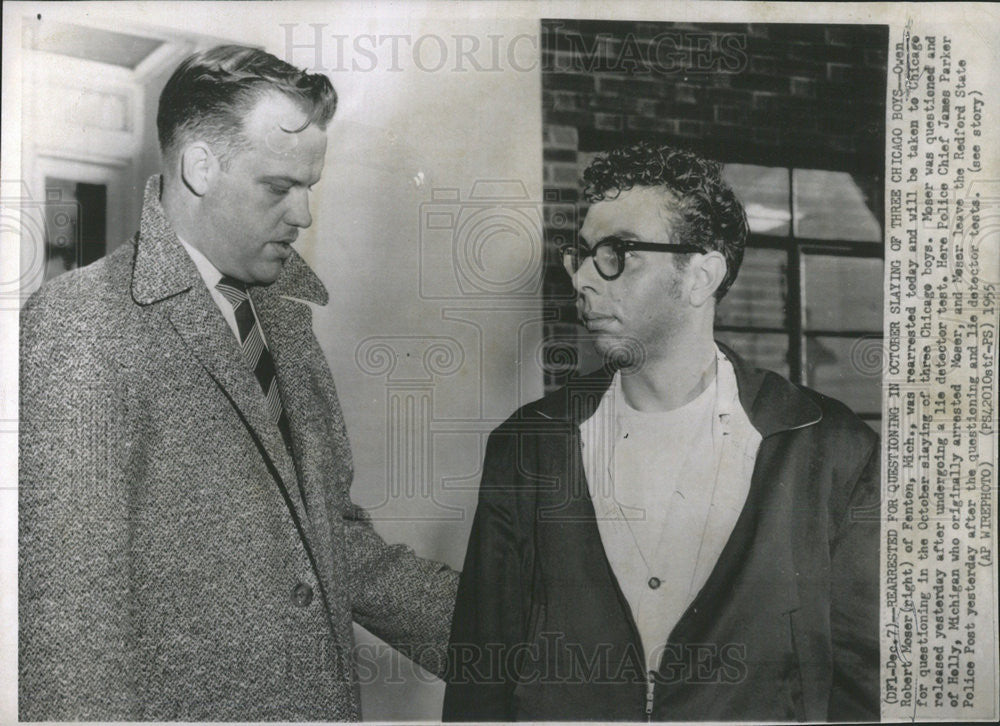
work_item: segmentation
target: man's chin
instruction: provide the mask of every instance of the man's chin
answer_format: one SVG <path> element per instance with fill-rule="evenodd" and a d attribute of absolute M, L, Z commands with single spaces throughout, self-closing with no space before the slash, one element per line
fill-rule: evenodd
<path fill-rule="evenodd" d="M 639 339 L 628 337 L 603 335 L 599 333 L 593 335 L 592 342 L 597 353 L 601 355 L 605 365 L 609 365 L 614 368 L 636 370 L 642 367 L 647 357 L 646 347 Z"/>
<path fill-rule="evenodd" d="M 257 285 L 269 285 L 276 281 L 280 274 L 284 265 L 284 260 L 271 263 L 266 265 L 262 265 L 252 271 L 253 283 Z"/>

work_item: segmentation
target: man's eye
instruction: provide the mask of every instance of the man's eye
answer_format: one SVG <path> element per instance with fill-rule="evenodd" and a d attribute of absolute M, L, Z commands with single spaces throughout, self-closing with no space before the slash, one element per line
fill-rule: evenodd
<path fill-rule="evenodd" d="M 288 187 L 278 186 L 279 185 L 268 184 L 269 191 L 276 195 L 284 195 L 288 193 L 289 189 Z"/>

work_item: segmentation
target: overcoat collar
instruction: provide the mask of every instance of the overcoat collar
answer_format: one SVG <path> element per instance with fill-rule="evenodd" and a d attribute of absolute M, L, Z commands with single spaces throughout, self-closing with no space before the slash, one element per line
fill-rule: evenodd
<path fill-rule="evenodd" d="M 740 402 L 755 429 L 765 438 L 777 433 L 805 427 L 819 422 L 822 417 L 821 410 L 800 388 L 775 373 L 751 366 L 726 345 L 716 342 L 720 349 L 732 363 L 736 376 Z M 577 425 L 592 416 L 612 381 L 615 371 L 612 367 L 605 367 L 586 375 L 573 379 L 562 389 L 540 400 L 534 407 L 534 412 L 546 419 L 564 420 Z"/>
<path fill-rule="evenodd" d="M 175 232 L 166 217 L 160 202 L 161 176 L 153 176 L 146 183 L 139 233 L 136 238 L 136 248 L 132 284 L 132 297 L 139 305 L 150 305 L 190 289 L 201 280 L 196 268 L 179 242 Z M 266 294 L 279 295 L 321 305 L 328 303 L 328 294 L 325 287 L 306 262 L 293 250 L 277 280 L 271 285 L 261 289 Z"/>

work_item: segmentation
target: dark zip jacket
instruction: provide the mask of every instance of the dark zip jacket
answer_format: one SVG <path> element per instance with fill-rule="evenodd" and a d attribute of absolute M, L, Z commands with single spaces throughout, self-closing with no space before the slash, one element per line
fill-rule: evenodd
<path fill-rule="evenodd" d="M 770 372 L 753 368 L 720 344 L 735 369 L 741 404 L 761 438 L 746 504 L 710 577 L 670 634 L 657 674 L 646 674 L 639 632 L 603 548 L 581 460 L 579 423 L 592 415 L 613 378 L 605 369 L 573 380 L 565 387 L 520 409 L 491 435 L 453 621 L 444 720 L 745 720 L 774 721 L 879 720 L 879 448 L 877 435 L 842 404 Z"/>

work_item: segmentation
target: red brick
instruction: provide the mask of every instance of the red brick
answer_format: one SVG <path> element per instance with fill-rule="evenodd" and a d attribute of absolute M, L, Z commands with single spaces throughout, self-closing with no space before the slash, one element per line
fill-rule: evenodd
<path fill-rule="evenodd" d="M 567 126 L 575 126 L 577 129 L 582 128 L 589 127 L 592 121 L 592 114 L 584 111 L 554 111 L 543 108 L 543 122 L 549 124 Z"/>
<path fill-rule="evenodd" d="M 707 103 L 691 104 L 685 104 L 676 103 L 672 104 L 667 104 L 663 109 L 663 114 L 675 118 L 682 119 L 705 120 L 711 118 L 713 114 L 713 110 L 711 105 Z"/>
<path fill-rule="evenodd" d="M 848 83 L 850 79 L 851 66 L 839 63 L 828 63 L 826 67 L 826 76 L 829 81 L 835 83 Z"/>
<path fill-rule="evenodd" d="M 824 31 L 826 45 L 833 46 L 839 45 L 842 46 L 849 46 L 857 43 L 857 33 L 853 31 L 853 28 L 837 27 L 827 27 Z"/>
<path fill-rule="evenodd" d="M 543 159 L 546 161 L 563 162 L 576 163 L 577 151 L 573 148 L 555 148 L 549 145 L 547 140 L 548 138 L 546 134 L 546 140 L 543 144 Z"/>
<path fill-rule="evenodd" d="M 561 202 L 575 202 L 579 197 L 579 188 L 553 187 L 546 185 L 544 188 L 544 197 L 547 204 L 554 200 Z"/>
<path fill-rule="evenodd" d="M 699 103 L 700 87 L 690 84 L 680 83 L 675 85 L 674 94 L 674 98 L 677 102 L 684 103 Z"/>
<path fill-rule="evenodd" d="M 553 162 L 544 163 L 544 180 L 547 185 L 560 186 L 573 186 L 577 184 L 579 177 L 579 171 L 576 163 L 572 164 Z"/>
<path fill-rule="evenodd" d="M 631 97 L 660 98 L 666 97 L 671 91 L 671 86 L 663 82 L 654 80 L 618 77 L 611 75 L 598 75 L 597 80 L 597 85 L 599 92 L 615 95 L 626 95 Z"/>
<path fill-rule="evenodd" d="M 742 105 L 748 106 L 752 104 L 754 93 L 748 90 L 740 89 L 714 88 L 706 90 L 702 98 L 703 102 L 714 104 L 719 104 Z"/>
<path fill-rule="evenodd" d="M 765 91 L 777 93 L 788 93 L 789 89 L 789 82 L 787 78 L 767 76 L 754 74 L 739 74 L 732 77 L 732 87 L 736 88 L 747 89 L 753 91 Z"/>
<path fill-rule="evenodd" d="M 753 73 L 758 73 L 766 75 L 776 75 L 778 71 L 778 63 L 776 58 L 764 56 L 751 56 L 749 60 L 749 70 Z"/>
<path fill-rule="evenodd" d="M 677 122 L 672 120 L 641 117 L 633 116 L 629 116 L 627 120 L 627 125 L 629 129 L 641 131 L 653 131 L 666 134 L 672 134 L 676 132 Z"/>
<path fill-rule="evenodd" d="M 677 123 L 677 134 L 682 136 L 695 137 L 702 137 L 704 134 L 704 125 L 702 121 L 686 120 L 679 120 Z"/>
<path fill-rule="evenodd" d="M 658 114 L 663 102 L 655 99 L 636 99 L 634 110 L 635 113 L 639 115 L 653 116 Z"/>
<path fill-rule="evenodd" d="M 739 125 L 745 122 L 745 110 L 737 106 L 722 105 L 714 106 L 714 122 L 726 125 Z"/>
<path fill-rule="evenodd" d="M 543 88 L 555 90 L 566 90 L 580 92 L 594 92 L 594 81 L 592 76 L 580 73 L 550 73 L 543 75 Z"/>
<path fill-rule="evenodd" d="M 617 131 L 622 129 L 623 121 L 622 115 L 618 114 L 594 113 L 594 128 L 602 130 Z"/>
<path fill-rule="evenodd" d="M 752 108 L 760 110 L 765 110 L 769 108 L 772 101 L 779 98 L 777 94 L 769 92 L 752 92 Z"/>
<path fill-rule="evenodd" d="M 557 111 L 572 111 L 579 110 L 580 106 L 580 99 L 585 99 L 586 96 L 567 91 L 555 91 L 543 90 L 543 102 L 545 108 Z"/>
<path fill-rule="evenodd" d="M 572 126 L 562 126 L 546 124 L 544 127 L 543 139 L 545 146 L 566 149 L 577 149 L 578 145 L 578 132 L 576 127 Z"/>
<path fill-rule="evenodd" d="M 816 83 L 814 79 L 798 77 L 792 77 L 790 80 L 790 91 L 793 96 L 808 97 L 815 97 L 816 93 Z"/>

